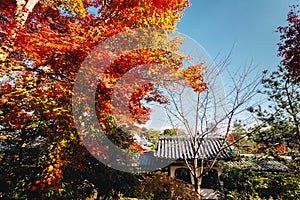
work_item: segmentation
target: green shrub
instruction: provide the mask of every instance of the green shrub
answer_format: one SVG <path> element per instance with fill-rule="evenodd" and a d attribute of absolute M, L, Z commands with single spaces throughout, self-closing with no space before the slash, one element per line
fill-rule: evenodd
<path fill-rule="evenodd" d="M 300 199 L 300 177 L 298 174 L 290 173 L 280 173 L 262 172 L 247 170 L 243 170 L 231 168 L 225 169 L 220 177 L 220 180 L 223 184 L 217 186 L 215 189 L 219 191 L 221 199 L 232 200 L 247 200 L 264 199 L 268 200 L 273 199 L 278 199 L 291 200 Z"/>

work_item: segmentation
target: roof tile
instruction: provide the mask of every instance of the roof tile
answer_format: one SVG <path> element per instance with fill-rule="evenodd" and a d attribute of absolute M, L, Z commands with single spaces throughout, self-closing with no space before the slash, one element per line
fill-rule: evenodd
<path fill-rule="evenodd" d="M 197 144 L 199 148 L 196 153 L 193 147 L 193 138 L 186 136 L 175 136 L 171 137 L 161 137 L 157 143 L 156 148 L 156 152 L 155 150 L 154 156 L 158 158 L 173 159 L 182 159 L 186 158 L 191 159 L 195 157 L 202 158 L 208 160 L 213 159 L 218 153 L 221 149 L 220 157 L 218 158 L 225 160 L 231 159 L 234 155 L 233 151 L 229 144 L 225 142 L 225 149 L 221 150 L 224 140 L 223 138 L 213 137 L 202 138 L 200 137 L 197 138 Z"/>

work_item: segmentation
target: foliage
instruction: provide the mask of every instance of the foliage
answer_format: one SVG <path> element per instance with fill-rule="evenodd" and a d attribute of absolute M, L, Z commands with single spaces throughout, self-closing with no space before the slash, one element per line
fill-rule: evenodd
<path fill-rule="evenodd" d="M 299 171 L 299 163 L 296 159 L 299 157 L 300 137 L 300 122 L 299 118 L 300 108 L 299 61 L 299 27 L 298 11 L 296 11 L 296 6 L 292 6 L 292 10 L 288 15 L 288 25 L 284 27 L 279 27 L 278 30 L 281 34 L 281 41 L 279 44 L 278 55 L 282 57 L 281 65 L 278 66 L 278 70 L 272 72 L 264 71 L 262 81 L 263 89 L 260 93 L 267 96 L 267 102 L 255 108 L 250 108 L 249 111 L 255 113 L 260 121 L 265 127 L 261 129 L 260 124 L 252 130 L 259 130 L 248 139 L 254 142 L 251 153 L 260 154 L 271 156 L 289 165 L 291 169 L 295 170 L 295 173 L 280 173 L 262 172 L 230 168 L 226 168 L 219 179 L 223 183 L 217 187 L 221 195 L 221 199 L 296 199 L 300 198 Z M 244 130 L 237 126 L 238 133 L 233 133 L 238 137 L 244 134 Z M 284 159 L 283 156 L 291 156 L 292 160 Z"/>
<path fill-rule="evenodd" d="M 0 168 L 1 174 L 1 188 L 0 193 L 4 199 L 59 199 L 83 199 L 94 193 L 99 197 L 116 199 L 120 193 L 129 196 L 134 196 L 133 192 L 131 188 L 137 185 L 137 177 L 131 174 L 126 173 L 114 170 L 100 163 L 94 158 L 90 154 L 86 154 L 83 158 L 85 162 L 76 162 L 70 163 L 63 168 L 63 179 L 59 182 L 55 182 L 56 177 L 52 176 L 49 183 L 44 181 L 43 168 L 44 167 L 43 162 L 48 160 L 43 156 L 43 150 L 38 147 L 19 147 L 16 145 L 13 152 L 6 150 L 1 152 L 2 156 L 1 161 L 2 164 Z M 59 193 L 56 193 L 51 186 L 60 182 Z M 49 167 L 48 170 L 55 171 L 55 167 Z"/>
<path fill-rule="evenodd" d="M 6 150 L 1 150 L 1 174 L 7 187 L 4 192 L 7 198 L 82 198 L 94 189 L 100 194 L 108 192 L 97 177 L 102 177 L 106 182 L 112 183 L 122 176 L 118 173 L 111 171 L 97 163 L 83 146 L 77 134 L 72 113 L 72 99 L 74 82 L 78 71 L 82 63 L 96 46 L 116 34 L 136 28 L 160 28 L 164 30 L 163 36 L 154 37 L 150 42 L 157 43 L 170 47 L 173 53 L 164 51 L 160 49 L 140 49 L 127 53 L 116 51 L 111 53 L 115 56 L 122 53 L 122 58 L 116 59 L 111 65 L 107 66 L 101 75 L 102 82 L 98 85 L 96 93 L 96 109 L 99 122 L 109 137 L 116 144 L 123 148 L 134 148 L 132 138 L 125 132 L 118 128 L 113 119 L 111 96 L 113 89 L 124 74 L 136 66 L 153 63 L 158 64 L 158 72 L 168 69 L 179 75 L 186 77 L 191 85 L 195 90 L 200 90 L 199 80 L 203 85 L 203 77 L 199 74 L 195 75 L 191 74 L 195 67 L 183 69 L 183 60 L 187 58 L 178 52 L 181 39 L 169 39 L 167 34 L 175 30 L 176 24 L 182 16 L 183 9 L 189 5 L 188 0 L 168 0 L 94 1 L 84 0 L 76 1 L 50 0 L 6 1 L 0 0 L 0 38 L 1 42 L 0 55 L 0 115 L 1 137 L 7 137 L 1 142 Z M 167 103 L 153 83 L 138 86 L 134 84 L 129 84 L 135 91 L 129 98 L 130 107 L 129 116 L 125 115 L 128 123 L 146 123 L 152 110 L 141 103 L 150 102 Z M 94 150 L 103 157 L 108 158 L 104 147 L 99 147 Z M 99 54 L 99 60 L 105 63 L 111 55 Z M 127 96 L 122 89 L 116 96 Z M 83 99 L 79 100 L 95 103 L 92 99 Z M 129 39 L 136 40 L 134 31 Z M 9 146 L 13 141 L 17 141 L 14 147 Z M 30 167 L 25 163 L 25 159 L 30 161 Z M 109 187 L 124 187 L 117 184 Z M 33 145 L 37 150 L 30 149 Z M 89 60 L 91 65 L 96 64 Z M 89 73 L 96 74 L 95 70 Z M 134 76 L 131 81 L 135 80 Z"/>
<path fill-rule="evenodd" d="M 251 111 L 255 111 L 258 118 L 266 127 L 255 134 L 253 138 L 258 145 L 258 153 L 268 153 L 278 159 L 281 155 L 289 155 L 295 158 L 299 156 L 300 138 L 300 115 L 299 117 L 300 109 L 300 84 L 292 82 L 286 69 L 280 66 L 279 69 L 269 74 L 265 70 L 262 82 L 264 90 L 260 92 L 268 97 L 268 108 L 265 109 L 260 106 L 256 109 Z"/>
<path fill-rule="evenodd" d="M 170 177 L 165 174 L 158 173 L 154 173 L 151 175 L 144 175 L 140 181 L 140 184 L 135 188 L 135 192 L 137 196 L 138 199 L 156 200 L 165 199 L 182 199 L 189 200 L 198 199 L 196 193 L 191 190 L 193 190 L 190 185 L 189 185 L 183 181 Z"/>
<path fill-rule="evenodd" d="M 296 82 L 300 82 L 300 67 L 299 69 L 300 61 L 300 39 L 299 41 L 300 35 L 300 26 L 299 11 L 298 9 L 299 5 L 293 5 L 295 6 L 291 6 L 291 10 L 288 14 L 287 19 L 288 25 L 279 27 L 278 30 L 281 33 L 280 38 L 281 42 L 277 45 L 279 46 L 278 51 L 278 55 L 282 57 L 283 58 L 281 62 L 282 66 L 286 68 L 289 72 L 290 77 L 296 81 Z"/>
<path fill-rule="evenodd" d="M 175 136 L 184 135 L 186 134 L 184 130 L 176 128 L 171 128 L 173 129 L 165 129 L 162 134 L 164 136 Z"/>
<path fill-rule="evenodd" d="M 246 129 L 246 125 L 241 123 L 241 121 L 235 121 L 233 125 L 232 130 L 230 134 L 228 134 L 228 141 L 232 143 L 233 143 L 233 145 L 241 154 L 246 153 L 250 153 L 252 147 L 254 142 L 250 139 L 249 135 L 250 134 L 248 133 L 252 131 L 247 128 Z"/>
<path fill-rule="evenodd" d="M 239 199 L 243 200 L 258 199 L 284 199 L 288 200 L 297 199 L 300 197 L 300 186 L 299 184 L 300 178 L 297 174 L 285 173 L 257 172 L 259 171 L 244 170 L 232 168 L 229 167 L 225 169 L 221 175 L 220 180 L 223 184 L 219 185 L 215 188 L 219 191 L 222 199 L 231 200 L 235 200 Z"/>
<path fill-rule="evenodd" d="M 143 133 L 148 140 L 152 142 L 154 142 L 158 141 L 159 137 L 161 133 L 161 131 L 159 130 L 151 129 L 143 128 Z"/>
<path fill-rule="evenodd" d="M 299 11 L 297 11 L 297 6 L 292 6 L 291 10 L 288 14 L 288 26 L 279 26 L 278 31 L 281 33 L 278 54 L 283 58 L 277 70 L 269 73 L 266 69 L 263 73 L 263 77 L 262 81 L 263 89 L 260 93 L 267 96 L 267 102 L 255 109 L 250 108 L 250 112 L 255 112 L 259 120 L 265 127 L 256 132 L 251 139 L 256 143 L 253 153 L 259 153 L 272 156 L 276 159 L 284 162 L 297 171 L 299 171 L 299 163 L 298 159 L 300 155 L 300 101 L 299 66 L 299 24 L 300 20 L 298 19 Z M 283 159 L 283 156 L 291 156 L 291 160 L 287 159 Z"/>

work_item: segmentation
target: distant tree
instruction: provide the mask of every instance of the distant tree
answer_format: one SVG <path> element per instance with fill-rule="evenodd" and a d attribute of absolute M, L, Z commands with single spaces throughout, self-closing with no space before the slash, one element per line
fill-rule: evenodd
<path fill-rule="evenodd" d="M 153 142 L 158 141 L 159 137 L 159 135 L 162 133 L 160 132 L 162 131 L 153 129 L 149 128 L 151 129 L 145 128 L 143 128 L 143 130 L 142 134 L 146 136 L 145 137 L 150 141 Z"/>
<path fill-rule="evenodd" d="M 291 78 L 295 81 L 299 82 L 300 80 L 300 23 L 298 5 L 293 5 L 295 6 L 291 6 L 291 9 L 287 17 L 288 25 L 279 27 L 278 30 L 281 33 L 279 46 L 278 51 L 278 55 L 282 57 L 283 58 L 281 62 L 282 66 L 285 67 L 288 71 Z"/>
<path fill-rule="evenodd" d="M 165 129 L 162 134 L 162 135 L 167 136 L 174 136 L 185 135 L 185 134 L 184 130 L 176 128 L 171 128 L 173 129 Z"/>
<path fill-rule="evenodd" d="M 231 143 L 234 143 L 235 147 L 239 150 L 240 153 L 249 153 L 249 151 L 251 147 L 253 142 L 249 137 L 249 133 L 251 133 L 251 130 L 248 129 L 245 124 L 242 124 L 241 120 L 236 120 L 233 124 L 232 130 L 230 134 L 228 134 L 228 138 Z"/>
<path fill-rule="evenodd" d="M 177 134 L 175 130 L 173 129 L 165 129 L 162 134 L 165 136 L 176 136 Z"/>

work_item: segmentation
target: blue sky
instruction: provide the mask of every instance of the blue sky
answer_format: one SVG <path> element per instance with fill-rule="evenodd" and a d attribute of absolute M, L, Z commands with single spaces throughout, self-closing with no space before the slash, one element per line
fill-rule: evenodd
<path fill-rule="evenodd" d="M 233 52 L 231 58 L 231 67 L 238 68 L 252 61 L 254 65 L 257 65 L 259 70 L 268 69 L 275 69 L 281 59 L 277 57 L 277 44 L 279 41 L 279 33 L 275 32 L 277 27 L 286 24 L 286 17 L 291 5 L 299 3 L 299 0 L 190 0 L 192 6 L 183 11 L 185 15 L 178 24 L 178 31 L 187 35 L 196 40 L 213 58 L 220 53 L 224 56 L 230 51 L 234 44 Z"/>
<path fill-rule="evenodd" d="M 299 4 L 300 0 L 190 0 L 192 6 L 183 11 L 185 15 L 177 25 L 177 31 L 186 35 L 193 39 L 203 47 L 206 52 L 213 58 L 220 54 L 219 60 L 228 54 L 233 47 L 229 68 L 232 73 L 252 63 L 256 67 L 255 71 L 248 79 L 257 79 L 256 75 L 261 73 L 264 69 L 275 70 L 282 59 L 277 56 L 277 51 L 280 35 L 276 30 L 278 26 L 282 26 L 287 24 L 286 19 L 291 5 Z M 262 104 L 266 102 L 265 96 L 255 96 L 245 107 L 255 105 L 257 103 Z M 224 74 L 222 78 L 225 91 L 229 90 L 232 81 Z M 152 115 L 152 124 L 158 124 L 164 127 L 161 119 L 162 113 L 158 111 L 158 117 Z M 238 116 L 240 120 L 249 118 L 249 113 L 243 113 Z M 192 45 L 190 50 L 193 51 Z"/>

